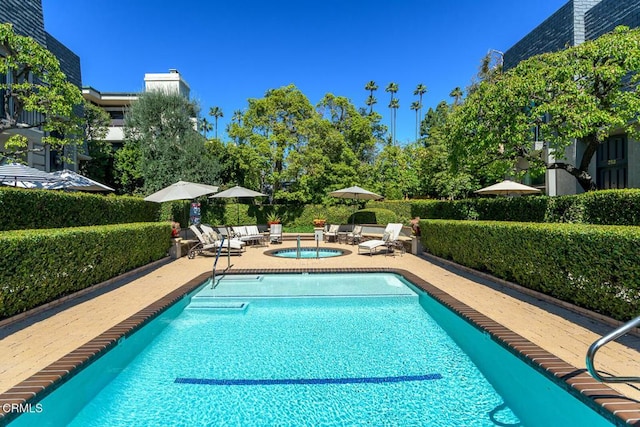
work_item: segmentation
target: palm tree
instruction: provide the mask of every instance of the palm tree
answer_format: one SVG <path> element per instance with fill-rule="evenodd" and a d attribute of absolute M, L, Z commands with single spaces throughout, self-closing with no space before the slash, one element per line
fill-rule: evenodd
<path fill-rule="evenodd" d="M 421 104 L 419 101 L 415 101 L 411 103 L 410 108 L 410 109 L 415 111 L 416 113 L 416 120 L 415 139 L 417 142 L 418 138 L 418 132 L 419 122 L 418 113 L 421 108 Z"/>
<path fill-rule="evenodd" d="M 463 92 L 460 87 L 457 87 L 453 89 L 449 95 L 450 97 L 454 98 L 454 105 L 459 105 L 460 103 L 460 99 L 462 98 L 463 94 Z"/>
<path fill-rule="evenodd" d="M 218 128 L 217 123 L 218 125 L 218 118 L 219 118 L 223 117 L 223 113 L 220 107 L 216 106 L 215 107 L 211 107 L 209 113 L 210 116 L 214 117 L 215 123 L 214 127 L 215 131 L 215 136 L 216 140 L 218 138 L 218 134 L 217 132 Z"/>
<path fill-rule="evenodd" d="M 367 99 L 366 105 L 370 107 L 370 111 L 369 113 L 371 114 L 373 110 L 373 105 L 378 102 L 377 101 L 373 95 L 373 92 L 377 90 L 379 86 L 374 82 L 376 81 L 370 80 L 365 86 L 365 90 L 367 90 L 371 93 Z"/>
<path fill-rule="evenodd" d="M 235 122 L 240 126 L 242 125 L 243 115 L 241 110 L 236 110 L 233 112 L 232 121 Z"/>
<path fill-rule="evenodd" d="M 394 104 L 394 94 L 399 90 L 398 83 L 390 82 L 384 90 L 391 93 L 391 98 L 389 106 L 391 110 L 391 127 L 392 143 L 395 144 L 395 137 L 394 139 L 395 131 L 395 120 L 393 120 L 394 116 L 394 108 L 399 108 L 391 105 L 400 105 L 397 103 Z"/>
<path fill-rule="evenodd" d="M 370 107 L 369 115 L 370 114 L 371 114 L 373 110 L 373 105 L 377 103 L 377 99 L 373 96 L 372 95 L 368 96 L 366 101 L 365 102 L 366 105 Z"/>
<path fill-rule="evenodd" d="M 421 83 L 417 85 L 417 86 L 413 93 L 414 95 L 418 95 L 419 97 L 419 111 L 418 109 L 419 115 L 419 121 L 421 121 L 422 96 L 426 93 L 427 93 L 427 87 L 423 84 Z"/>
<path fill-rule="evenodd" d="M 199 130 L 202 131 L 204 137 L 207 138 L 207 133 L 213 129 L 213 128 L 212 124 L 205 118 L 201 118 L 203 119 L 200 119 Z"/>
<path fill-rule="evenodd" d="M 389 106 L 391 108 L 392 112 L 392 145 L 395 145 L 396 128 L 397 118 L 397 111 L 400 106 L 399 103 L 399 99 L 397 98 L 393 98 L 390 103 Z"/>

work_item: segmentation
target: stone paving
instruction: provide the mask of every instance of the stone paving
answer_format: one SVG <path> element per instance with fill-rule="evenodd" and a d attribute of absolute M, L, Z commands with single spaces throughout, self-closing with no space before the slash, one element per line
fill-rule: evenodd
<path fill-rule="evenodd" d="M 352 250 L 350 255 L 321 259 L 289 259 L 266 256 L 264 252 L 269 249 L 293 247 L 296 243 L 286 241 L 282 244 L 265 247 L 250 247 L 242 256 L 224 257 L 218 261 L 218 271 L 224 270 L 230 264 L 232 269 L 289 268 L 359 268 L 376 267 L 401 268 L 413 273 L 576 367 L 584 369 L 586 352 L 590 344 L 613 328 L 602 323 L 478 277 L 411 254 L 386 256 L 383 251 L 372 256 L 357 254 L 357 247 L 344 244 L 321 243 L 323 247 L 332 247 Z M 118 286 L 109 286 L 92 295 L 70 301 L 61 306 L 13 323 L 0 325 L 0 394 L 165 295 L 201 274 L 212 270 L 213 257 L 200 256 L 191 261 L 185 257 L 165 263 Z M 628 336 L 606 346 L 597 355 L 595 367 L 610 374 L 628 376 L 640 376 L 640 339 L 633 336 Z M 640 400 L 640 389 L 624 384 L 612 384 L 611 387 L 631 398 Z M 307 241 L 304 246 L 314 246 L 315 242 Z"/>

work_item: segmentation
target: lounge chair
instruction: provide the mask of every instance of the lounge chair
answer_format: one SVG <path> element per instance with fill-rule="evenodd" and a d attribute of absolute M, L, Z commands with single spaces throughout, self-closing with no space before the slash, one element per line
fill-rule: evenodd
<path fill-rule="evenodd" d="M 272 243 L 282 243 L 282 224 L 273 224 L 270 226 L 269 237 L 269 242 Z"/>
<path fill-rule="evenodd" d="M 324 234 L 325 242 L 329 242 L 332 237 L 334 242 L 337 241 L 338 237 L 338 233 L 340 226 L 341 225 L 331 224 L 328 229 Z"/>
<path fill-rule="evenodd" d="M 214 253 L 221 247 L 226 250 L 229 245 L 232 252 L 236 252 L 238 253 L 242 251 L 242 245 L 232 241 L 226 242 L 228 244 L 222 244 L 222 240 L 216 240 L 209 235 L 204 235 L 196 225 L 192 225 L 189 227 L 198 239 L 198 244 L 189 249 L 188 254 L 187 253 L 189 259 L 193 259 L 196 255 L 200 255 L 204 252 L 210 252 Z"/>
<path fill-rule="evenodd" d="M 265 236 L 259 232 L 258 227 L 254 225 L 255 226 L 233 226 L 234 237 L 244 242 L 251 243 L 257 243 L 264 244 L 266 243 Z"/>
<path fill-rule="evenodd" d="M 358 245 L 358 253 L 367 253 L 371 256 L 378 248 L 385 247 L 390 252 L 395 245 L 402 229 L 402 224 L 396 223 L 389 223 L 385 229 L 381 239 L 370 240 L 363 242 Z"/>
<path fill-rule="evenodd" d="M 205 239 L 209 241 L 209 243 L 215 243 L 223 240 L 223 235 L 217 232 L 214 228 L 204 224 L 200 224 L 200 228 Z M 233 238 L 229 238 L 225 236 L 223 244 L 223 249 L 231 248 L 233 250 L 242 250 L 246 246 L 246 242 Z"/>
<path fill-rule="evenodd" d="M 346 237 L 348 243 L 349 241 L 352 245 L 356 243 L 360 243 L 360 242 L 362 238 L 362 226 L 360 225 L 355 225 L 352 231 L 348 233 L 347 233 Z"/>

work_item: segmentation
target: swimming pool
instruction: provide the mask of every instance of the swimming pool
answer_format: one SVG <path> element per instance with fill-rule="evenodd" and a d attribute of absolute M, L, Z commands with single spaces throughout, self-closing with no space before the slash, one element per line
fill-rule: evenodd
<path fill-rule="evenodd" d="M 207 284 L 189 298 L 183 299 L 155 320 L 130 337 L 41 402 L 44 408 L 65 409 L 55 414 L 46 409 L 44 419 L 37 420 L 39 413 L 17 418 L 16 425 L 85 425 L 90 421 L 91 425 L 207 424 L 250 425 L 280 424 L 291 425 L 349 425 L 366 422 L 377 425 L 609 425 L 606 420 L 497 345 L 486 335 L 422 292 L 395 275 L 340 276 L 320 275 L 271 276 L 255 275 L 226 276 L 214 288 Z"/>
<path fill-rule="evenodd" d="M 345 252 L 351 253 L 340 249 L 305 247 L 301 247 L 299 253 L 296 248 L 291 248 L 271 250 L 264 252 L 267 255 L 284 258 L 301 258 L 305 259 L 316 258 L 325 258 L 345 255 Z"/>

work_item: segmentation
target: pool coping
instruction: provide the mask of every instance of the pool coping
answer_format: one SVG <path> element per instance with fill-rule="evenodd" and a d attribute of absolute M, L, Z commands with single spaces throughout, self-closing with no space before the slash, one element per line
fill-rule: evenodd
<path fill-rule="evenodd" d="M 263 254 L 272 257 L 277 257 L 276 253 L 280 251 L 288 251 L 295 252 L 297 248 L 282 248 L 270 249 L 263 252 Z M 343 252 L 339 255 L 333 256 L 327 258 L 335 258 L 350 255 L 354 252 L 348 249 L 336 248 L 328 248 L 324 247 L 320 249 L 322 250 L 339 251 Z M 317 248 L 310 246 L 303 246 L 300 250 L 306 250 L 310 249 L 313 250 Z"/>
<path fill-rule="evenodd" d="M 400 275 L 460 316 L 473 326 L 485 332 L 497 343 L 595 410 L 613 423 L 619 425 L 640 425 L 640 402 L 627 397 L 592 378 L 585 369 L 577 368 L 465 304 L 416 275 L 406 270 L 395 268 L 293 268 L 281 269 L 263 268 L 234 270 L 224 274 L 280 274 L 303 273 L 392 273 Z M 0 426 L 5 426 L 20 415 L 21 411 L 28 410 L 117 344 L 121 338 L 130 336 L 211 277 L 207 271 L 196 277 L 125 320 L 114 326 L 0 395 Z"/>

